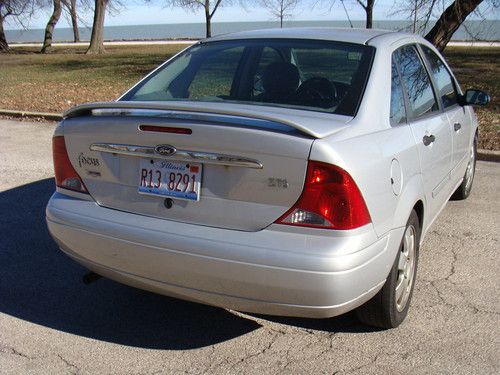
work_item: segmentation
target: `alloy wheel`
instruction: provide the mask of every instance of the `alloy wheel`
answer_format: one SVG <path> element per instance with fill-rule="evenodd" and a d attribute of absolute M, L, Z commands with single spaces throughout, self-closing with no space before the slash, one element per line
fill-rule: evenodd
<path fill-rule="evenodd" d="M 405 230 L 403 242 L 400 252 L 398 267 L 398 273 L 395 291 L 395 302 L 397 310 L 400 312 L 404 310 L 409 299 L 414 281 L 416 260 L 416 231 L 413 225 L 409 225 Z"/>

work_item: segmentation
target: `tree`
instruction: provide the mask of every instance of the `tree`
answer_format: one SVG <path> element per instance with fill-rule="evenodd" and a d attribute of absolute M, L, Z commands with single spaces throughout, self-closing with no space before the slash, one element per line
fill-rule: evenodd
<path fill-rule="evenodd" d="M 61 0 L 53 0 L 53 12 L 47 24 L 45 31 L 44 41 L 42 46 L 41 53 L 46 53 L 52 44 L 53 31 L 61 15 L 62 9 L 61 4 Z"/>
<path fill-rule="evenodd" d="M 357 3 L 365 10 L 366 14 L 366 28 L 369 29 L 373 27 L 373 9 L 375 0 L 356 0 Z"/>
<path fill-rule="evenodd" d="M 0 0 L 0 52 L 8 52 L 9 48 L 7 40 L 5 35 L 4 28 L 4 24 L 7 17 L 12 18 L 23 27 L 25 27 L 24 23 L 25 19 L 29 19 L 29 17 L 34 13 L 35 4 L 33 0 Z"/>
<path fill-rule="evenodd" d="M 75 43 L 80 41 L 80 38 L 78 26 L 77 8 L 77 4 L 76 0 L 63 0 L 63 4 L 66 8 L 71 20 L 72 28 L 73 29 L 74 41 Z"/>
<path fill-rule="evenodd" d="M 105 52 L 103 41 L 104 27 L 104 23 L 105 15 L 109 0 L 95 0 L 94 17 L 93 25 L 92 29 L 90 45 L 86 53 L 87 54 L 101 54 Z"/>
<path fill-rule="evenodd" d="M 426 34 L 425 38 L 435 45 L 439 50 L 443 51 L 455 32 L 472 12 L 476 12 L 482 20 L 486 18 L 479 12 L 477 7 L 484 1 L 480 0 L 461 0 L 449 1 L 427 0 L 401 0 L 394 5 L 397 9 L 392 15 L 407 15 L 412 21 L 411 31 L 415 33 Z M 498 8 L 500 4 L 499 0 L 488 0 L 487 2 L 494 8 Z M 429 25 L 433 19 L 437 19 L 430 31 Z M 466 26 L 464 25 L 466 31 L 475 39 Z"/>
<path fill-rule="evenodd" d="M 179 6 L 190 10 L 195 11 L 199 9 L 203 9 L 204 11 L 206 23 L 206 38 L 211 37 L 211 21 L 215 13 L 223 1 L 223 0 L 166 0 L 168 5 L 169 4 L 172 6 Z M 225 5 L 231 2 L 231 0 L 224 0 Z"/>
<path fill-rule="evenodd" d="M 280 21 L 280 26 L 282 29 L 284 19 L 291 18 L 293 12 L 301 0 L 260 0 L 261 6 L 267 9 L 272 15 L 272 16 Z"/>
<path fill-rule="evenodd" d="M 453 35 L 470 13 L 472 13 L 483 0 L 454 0 L 444 11 L 431 29 L 425 37 L 428 41 L 435 45 L 438 50 L 443 51 Z"/>

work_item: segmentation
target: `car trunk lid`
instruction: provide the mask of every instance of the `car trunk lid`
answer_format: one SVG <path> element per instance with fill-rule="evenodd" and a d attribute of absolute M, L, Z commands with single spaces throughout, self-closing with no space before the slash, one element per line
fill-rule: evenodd
<path fill-rule="evenodd" d="M 89 192 L 99 205 L 114 209 L 171 220 L 217 227 L 249 231 L 257 231 L 271 224 L 291 207 L 299 197 L 303 188 L 309 153 L 315 137 L 286 121 L 278 121 L 276 114 L 263 112 L 256 116 L 244 115 L 240 109 L 237 115 L 232 113 L 191 111 L 138 106 L 133 107 L 87 106 L 68 113 L 64 123 L 64 134 L 69 157 L 73 165 L 82 178 Z M 201 168 L 201 188 L 198 202 L 171 197 L 173 204 L 168 208 L 166 197 L 139 193 L 143 167 L 160 160 L 197 165 Z M 177 151 L 171 155 L 160 155 L 158 146 L 174 147 Z M 340 131 L 346 124 L 332 122 L 331 127 Z"/>

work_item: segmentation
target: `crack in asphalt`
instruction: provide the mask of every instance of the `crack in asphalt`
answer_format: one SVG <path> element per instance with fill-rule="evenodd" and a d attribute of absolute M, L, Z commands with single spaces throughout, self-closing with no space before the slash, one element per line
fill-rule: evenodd
<path fill-rule="evenodd" d="M 262 349 L 257 352 L 249 354 L 242 358 L 241 358 L 231 366 L 231 370 L 235 368 L 237 366 L 242 364 L 248 360 L 252 358 L 254 358 L 264 354 L 264 353 L 270 349 L 274 342 L 275 337 L 274 339 L 270 342 L 268 344 L 265 348 Z"/>
<path fill-rule="evenodd" d="M 0 344 L 0 353 L 17 356 L 31 361 L 37 359 L 46 359 L 51 356 L 49 355 L 35 356 L 31 356 L 26 354 L 11 346 Z M 52 355 L 54 355 L 62 361 L 69 369 L 69 373 L 74 375 L 80 373 L 80 369 L 74 364 L 70 362 L 61 355 L 56 353 Z"/>
<path fill-rule="evenodd" d="M 0 353 L 1 353 L 18 356 L 23 358 L 31 360 L 35 358 L 21 352 L 13 347 L 5 345 L 1 344 L 3 345 L 0 345 Z"/>
<path fill-rule="evenodd" d="M 474 235 L 470 232 L 463 232 L 464 238 L 454 233 L 444 233 L 438 230 L 432 230 L 432 234 L 441 237 L 448 237 L 458 241 L 460 246 L 450 248 L 449 250 L 452 256 L 449 273 L 445 276 L 428 280 L 423 279 L 421 280 L 434 289 L 441 304 L 451 309 L 454 309 L 462 306 L 471 310 L 473 314 L 483 313 L 484 314 L 500 315 L 500 312 L 481 308 L 477 306 L 469 300 L 466 297 L 462 288 L 452 279 L 457 273 L 456 265 L 459 260 L 459 255 L 456 250 L 456 248 L 466 249 L 466 242 L 472 239 L 483 238 Z M 462 302 L 455 303 L 449 302 L 443 292 L 442 288 L 438 284 L 442 282 L 448 282 L 451 289 L 460 295 Z M 493 240 L 497 240 L 494 237 Z"/>
<path fill-rule="evenodd" d="M 74 364 L 70 362 L 61 355 L 57 353 L 55 355 L 67 366 L 70 373 L 72 374 L 76 374 L 80 373 L 80 369 Z"/>

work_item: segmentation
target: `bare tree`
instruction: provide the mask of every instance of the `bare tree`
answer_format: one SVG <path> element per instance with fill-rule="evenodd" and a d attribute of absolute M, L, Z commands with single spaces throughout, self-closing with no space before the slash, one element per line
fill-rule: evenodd
<path fill-rule="evenodd" d="M 350 27 L 353 28 L 353 24 L 350 18 L 349 13 L 345 5 L 344 0 L 340 0 L 345 13 L 349 23 Z"/>
<path fill-rule="evenodd" d="M 94 18 L 91 36 L 90 45 L 86 53 L 87 54 L 101 54 L 105 52 L 103 41 L 104 39 L 104 24 L 105 14 L 108 6 L 109 0 L 95 0 Z"/>
<path fill-rule="evenodd" d="M 53 12 L 47 24 L 45 31 L 44 41 L 42 46 L 41 53 L 46 53 L 52 44 L 53 32 L 56 25 L 61 15 L 62 9 L 61 0 L 53 0 Z"/>
<path fill-rule="evenodd" d="M 0 52 L 7 52 L 9 48 L 4 29 L 4 24 L 7 17 L 14 19 L 14 21 L 21 25 L 24 29 L 25 25 L 24 22 L 33 14 L 35 7 L 35 2 L 32 0 L 0 0 Z"/>
<path fill-rule="evenodd" d="M 453 35 L 470 13 L 472 13 L 483 0 L 454 0 L 443 12 L 432 28 L 425 37 L 429 41 L 435 45 L 438 50 L 443 51 Z"/>
<path fill-rule="evenodd" d="M 77 5 L 77 1 L 75 0 L 63 0 L 62 2 L 66 9 L 70 17 L 71 22 L 73 31 L 74 41 L 76 43 L 80 41 L 80 36 L 78 26 Z"/>
<path fill-rule="evenodd" d="M 231 0 L 170 0 L 166 0 L 167 4 L 174 6 L 179 6 L 190 10 L 195 11 L 199 9 L 203 9 L 204 11 L 206 23 L 206 38 L 211 37 L 211 21 L 214 15 L 223 2 L 227 4 L 231 2 Z"/>
<path fill-rule="evenodd" d="M 284 20 L 292 17 L 292 13 L 300 2 L 300 0 L 260 0 L 261 6 L 265 8 L 270 12 L 272 16 L 280 21 L 280 26 L 282 29 Z"/>
<path fill-rule="evenodd" d="M 365 10 L 366 16 L 366 28 L 369 29 L 373 27 L 373 12 L 374 4 L 375 0 L 356 0 L 357 3 Z"/>
<path fill-rule="evenodd" d="M 463 22 L 472 12 L 476 12 L 480 18 L 484 20 L 486 18 L 478 11 L 478 7 L 484 0 L 458 0 L 450 1 L 428 0 L 402 0 L 395 3 L 396 11 L 391 14 L 396 15 L 407 15 L 412 21 L 411 31 L 422 34 L 427 33 L 425 38 L 435 45 L 441 52 L 446 46 L 457 29 L 463 25 L 467 33 L 474 38 L 477 38 L 470 31 Z M 487 2 L 494 8 L 498 8 L 500 4 L 499 0 L 488 0 Z M 437 20 L 429 32 L 429 25 L 433 19 Z"/>
<path fill-rule="evenodd" d="M 424 33 L 427 28 L 431 18 L 437 18 L 444 9 L 438 10 L 443 2 L 438 0 L 400 0 L 393 3 L 396 10 L 389 15 L 392 16 L 400 16 L 407 17 L 411 22 L 410 26 L 404 28 L 414 33 Z"/>

